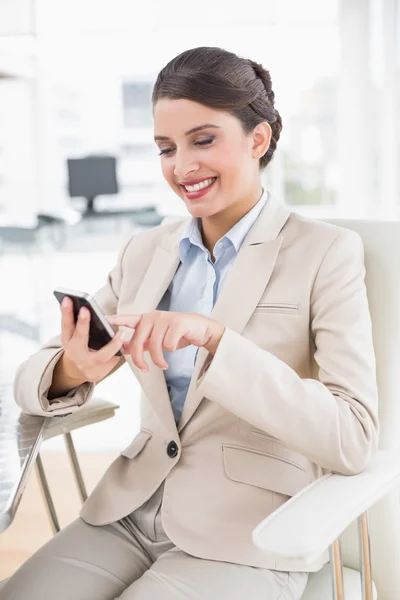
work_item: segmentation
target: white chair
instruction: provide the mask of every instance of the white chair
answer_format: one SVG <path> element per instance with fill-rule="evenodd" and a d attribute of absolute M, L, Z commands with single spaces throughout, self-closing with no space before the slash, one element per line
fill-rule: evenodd
<path fill-rule="evenodd" d="M 380 442 L 378 454 L 362 474 L 351 476 L 327 475 L 304 489 L 257 526 L 253 533 L 254 542 L 272 556 L 306 560 L 310 561 L 329 547 L 331 559 L 319 572 L 311 574 L 302 600 L 376 600 L 394 600 L 400 597 L 400 506 L 399 502 L 400 466 L 399 452 L 400 430 L 400 222 L 379 222 L 335 219 L 328 222 L 357 231 L 363 239 L 365 251 L 366 282 L 372 321 L 379 393 Z M 372 564 L 372 583 L 367 511 L 370 507 L 369 516 Z M 340 566 L 342 554 L 344 569 Z"/>

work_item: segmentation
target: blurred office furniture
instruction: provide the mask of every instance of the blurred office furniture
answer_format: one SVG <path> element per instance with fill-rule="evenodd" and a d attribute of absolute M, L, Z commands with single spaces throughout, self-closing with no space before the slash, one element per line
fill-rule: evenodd
<path fill-rule="evenodd" d="M 55 247 L 59 250 L 65 247 L 67 236 L 67 232 L 68 228 L 76 225 L 81 221 L 82 217 L 81 213 L 71 208 L 63 208 L 63 209 L 53 213 L 47 212 L 38 212 L 37 216 L 39 236 L 41 233 L 43 238 L 52 241 Z"/>
<path fill-rule="evenodd" d="M 121 224 L 129 224 L 130 231 L 134 231 L 137 227 L 142 228 L 150 228 L 159 225 L 163 218 L 159 213 L 154 205 L 140 208 L 122 208 L 110 210 L 98 210 L 91 212 L 83 213 L 83 220 L 90 226 L 85 229 L 87 233 L 96 233 L 96 224 L 100 224 L 103 222 L 110 223 L 114 223 L 115 227 L 115 231 L 120 231 Z"/>
<path fill-rule="evenodd" d="M 400 505 L 399 501 L 400 467 L 399 447 L 400 431 L 399 399 L 400 395 L 400 279 L 398 272 L 400 261 L 400 222 L 380 222 L 336 219 L 329 222 L 358 232 L 362 237 L 365 249 L 366 283 L 372 321 L 378 380 L 380 432 L 379 452 L 363 472 L 354 476 L 328 474 L 305 488 L 257 526 L 253 533 L 254 542 L 270 555 L 287 559 L 302 559 L 310 562 L 330 546 L 330 561 L 318 573 L 311 573 L 302 600 L 324 600 L 331 598 L 338 600 L 393 600 L 400 597 Z M 371 537 L 372 566 L 370 559 L 369 528 Z"/>
<path fill-rule="evenodd" d="M 158 225 L 162 219 L 154 205 L 140 208 L 123 207 L 99 210 L 95 205 L 95 199 L 99 196 L 115 196 L 116 204 L 120 190 L 117 174 L 117 157 L 104 155 L 91 155 L 86 157 L 67 159 L 68 177 L 68 193 L 71 198 L 85 198 L 86 202 L 82 215 L 85 220 L 92 223 L 103 220 L 121 222 L 128 221 L 137 226 L 150 227 Z"/>
<path fill-rule="evenodd" d="M 86 198 L 86 206 L 85 215 L 91 214 L 95 212 L 94 202 L 97 195 L 114 195 L 119 193 L 119 187 L 117 177 L 117 165 L 115 156 L 99 155 L 92 155 L 81 158 L 71 158 L 67 159 L 68 174 L 68 190 L 70 197 L 82 197 Z"/>
<path fill-rule="evenodd" d="M 58 435 L 63 435 L 74 476 L 82 502 L 86 500 L 87 494 L 72 437 L 71 431 L 112 417 L 119 406 L 106 400 L 94 397 L 78 411 L 63 417 L 51 417 L 33 416 L 22 413 L 13 398 L 13 383 L 0 384 L 0 533 L 10 525 L 16 514 L 21 498 L 34 466 L 35 466 L 51 526 L 54 534 L 61 529 L 40 454 L 40 448 L 43 441 Z"/>
<path fill-rule="evenodd" d="M 35 222 L 30 224 L 18 223 L 15 218 L 0 215 L 0 255 L 9 251 L 14 251 L 17 249 L 30 255 L 39 249 L 42 242 L 51 242 L 56 249 L 60 249 L 64 246 L 66 239 L 66 229 L 79 223 L 82 218 L 80 212 L 71 208 L 55 211 L 53 212 L 40 212 L 36 214 Z"/>
<path fill-rule="evenodd" d="M 17 278 L 23 278 L 24 285 L 19 287 L 23 289 L 23 298 L 30 298 L 34 317 L 33 323 L 24 313 L 17 314 L 14 306 L 2 301 L 0 309 L 0 334 L 5 331 L 18 334 L 38 343 L 41 341 L 40 328 L 45 317 L 42 313 L 45 309 L 41 303 L 42 291 L 42 273 L 49 255 L 65 246 L 68 228 L 76 225 L 81 219 L 80 213 L 71 209 L 65 209 L 54 213 L 38 213 L 33 223 L 17 223 L 15 218 L 0 214 L 0 271 L 3 284 L 3 298 L 12 295 Z M 21 270 L 20 255 L 27 262 L 25 269 Z M 3 349 L 0 343 L 0 362 L 3 358 L 2 353 Z"/>

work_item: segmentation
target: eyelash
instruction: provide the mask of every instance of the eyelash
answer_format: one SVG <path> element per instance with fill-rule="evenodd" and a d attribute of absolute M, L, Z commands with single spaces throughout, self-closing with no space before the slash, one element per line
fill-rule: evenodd
<path fill-rule="evenodd" d="M 210 137 L 210 138 L 195 143 L 195 145 L 204 146 L 211 144 L 215 139 L 215 137 Z M 159 152 L 159 156 L 164 155 L 168 155 L 173 151 L 170 149 L 164 149 Z"/>

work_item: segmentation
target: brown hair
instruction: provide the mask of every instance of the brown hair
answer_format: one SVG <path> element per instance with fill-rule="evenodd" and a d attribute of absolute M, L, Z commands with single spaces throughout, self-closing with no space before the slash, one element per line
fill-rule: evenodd
<path fill-rule="evenodd" d="M 270 124 L 272 131 L 271 143 L 267 151 L 260 159 L 260 170 L 264 169 L 272 159 L 282 128 L 282 121 L 278 112 L 274 107 L 274 94 L 271 81 L 270 73 L 260 64 L 217 47 L 199 47 L 185 51 L 172 59 L 159 73 L 153 89 L 152 98 L 153 107 L 160 98 L 178 99 L 188 99 L 216 109 L 225 110 L 238 118 L 246 135 L 250 133 L 259 123 L 266 121 Z"/>

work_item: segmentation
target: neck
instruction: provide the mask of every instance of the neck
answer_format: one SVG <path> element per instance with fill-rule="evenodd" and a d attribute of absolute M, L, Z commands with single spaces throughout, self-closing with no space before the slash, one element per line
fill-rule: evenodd
<path fill-rule="evenodd" d="M 221 238 L 239 221 L 255 206 L 262 197 L 263 191 L 260 183 L 259 189 L 244 201 L 240 201 L 228 207 L 223 211 L 209 217 L 205 217 L 201 218 L 202 236 L 204 246 L 208 249 L 211 255 L 217 241 Z"/>

